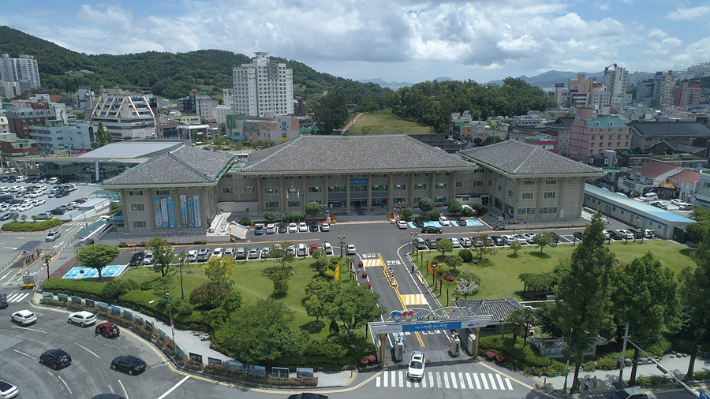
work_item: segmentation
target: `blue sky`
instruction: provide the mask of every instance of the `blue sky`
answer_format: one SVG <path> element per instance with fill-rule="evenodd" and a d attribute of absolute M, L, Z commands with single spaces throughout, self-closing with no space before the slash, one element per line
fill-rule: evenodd
<path fill-rule="evenodd" d="M 651 72 L 680 69 L 710 61 L 710 3 L 697 1 L 651 0 L 604 0 L 592 2 L 579 0 L 461 0 L 425 1 L 403 0 L 222 0 L 204 1 L 182 0 L 124 0 L 119 2 L 45 1 L 3 0 L 0 4 L 0 23 L 80 52 L 118 54 L 151 51 L 185 52 L 202 49 L 222 49 L 251 56 L 257 51 L 302 62 L 320 71 L 355 80 L 377 78 L 389 81 L 417 82 L 441 77 L 482 82 L 512 76 L 533 76 L 549 70 L 597 72 L 614 63 L 631 71 Z"/>

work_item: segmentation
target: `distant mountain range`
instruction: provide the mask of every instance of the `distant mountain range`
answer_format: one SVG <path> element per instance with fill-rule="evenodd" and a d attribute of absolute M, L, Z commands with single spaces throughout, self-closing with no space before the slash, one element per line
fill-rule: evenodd
<path fill-rule="evenodd" d="M 382 87 L 386 87 L 395 90 L 399 89 L 400 87 L 411 86 L 413 85 L 413 83 L 407 82 L 398 82 L 396 81 L 388 82 L 378 78 L 373 79 L 359 80 L 360 83 L 372 83 L 380 85 Z M 440 82 L 453 80 L 452 78 L 446 77 L 437 77 L 435 80 Z"/>

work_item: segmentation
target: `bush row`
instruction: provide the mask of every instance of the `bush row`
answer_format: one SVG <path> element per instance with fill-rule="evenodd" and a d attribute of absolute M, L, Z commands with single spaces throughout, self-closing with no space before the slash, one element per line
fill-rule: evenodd
<path fill-rule="evenodd" d="M 105 283 L 77 280 L 57 278 L 53 278 L 48 280 L 42 284 L 42 290 L 48 292 L 66 294 L 72 296 L 78 296 L 103 301 L 102 293 Z"/>
<path fill-rule="evenodd" d="M 494 349 L 508 358 L 509 357 L 521 362 L 530 367 L 548 367 L 551 363 L 550 359 L 540 354 L 534 346 L 529 341 L 523 349 L 523 338 L 517 337 L 516 341 L 513 345 L 512 335 L 504 339 L 499 335 L 481 337 L 479 347 L 483 350 L 487 350 Z"/>
<path fill-rule="evenodd" d="M 36 231 L 42 231 L 51 229 L 62 224 L 61 220 L 55 218 L 49 220 L 38 222 L 31 221 L 27 222 L 16 221 L 7 223 L 2 226 L 3 231 L 29 232 Z"/>

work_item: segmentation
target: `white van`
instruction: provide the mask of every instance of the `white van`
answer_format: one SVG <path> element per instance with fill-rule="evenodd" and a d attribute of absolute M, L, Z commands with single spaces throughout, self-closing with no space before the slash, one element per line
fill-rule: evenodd
<path fill-rule="evenodd" d="M 301 243 L 297 245 L 297 256 L 306 256 L 308 251 L 305 244 Z"/>
<path fill-rule="evenodd" d="M 650 192 L 645 195 L 640 197 L 641 200 L 645 202 L 654 201 L 658 200 L 658 196 L 656 193 Z"/>

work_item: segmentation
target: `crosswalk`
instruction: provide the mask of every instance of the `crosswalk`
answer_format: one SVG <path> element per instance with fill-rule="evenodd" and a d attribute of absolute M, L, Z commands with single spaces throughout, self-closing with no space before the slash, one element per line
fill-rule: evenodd
<path fill-rule="evenodd" d="M 424 305 L 428 304 L 428 302 L 424 295 L 420 294 L 405 294 L 401 295 L 405 305 L 409 306 L 410 305 Z"/>
<path fill-rule="evenodd" d="M 503 377 L 497 373 L 478 373 L 456 372 L 427 372 L 421 381 L 412 381 L 406 375 L 406 371 L 386 371 L 380 376 L 376 377 L 375 385 L 379 388 L 419 388 L 473 390 L 513 390 L 512 383 L 508 377 Z"/>
<path fill-rule="evenodd" d="M 376 258 L 372 259 L 365 259 L 362 261 L 365 268 L 366 267 L 385 266 L 384 262 L 379 258 Z"/>
<path fill-rule="evenodd" d="M 19 302 L 23 301 L 24 299 L 30 295 L 30 293 L 14 293 L 16 294 L 11 294 L 7 295 L 7 301 L 8 303 Z"/>

